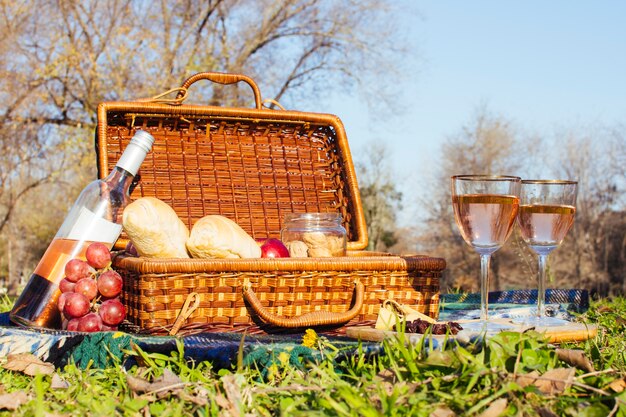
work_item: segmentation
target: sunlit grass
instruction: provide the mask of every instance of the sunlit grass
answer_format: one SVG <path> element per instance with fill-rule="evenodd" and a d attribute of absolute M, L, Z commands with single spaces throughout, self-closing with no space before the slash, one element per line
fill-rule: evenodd
<path fill-rule="evenodd" d="M 0 312 L 4 312 L 8 311 L 12 308 L 14 300 L 14 299 L 5 294 L 1 294 L 3 295 L 0 295 Z"/>
<path fill-rule="evenodd" d="M 503 333 L 489 340 L 485 349 L 459 346 L 451 339 L 447 350 L 432 350 L 427 342 L 410 347 L 394 339 L 383 342 L 385 354 L 374 357 L 358 354 L 337 363 L 331 346 L 322 344 L 323 357 L 299 370 L 288 364 L 279 364 L 271 373 L 255 366 L 216 370 L 207 362 L 194 364 L 185 361 L 182 347 L 169 354 L 136 352 L 142 367 L 81 370 L 71 364 L 56 372 L 69 387 L 52 389 L 52 376 L 31 377 L 5 370 L 0 371 L 0 387 L 6 392 L 24 390 L 31 398 L 16 411 L 0 410 L 0 415 L 152 415 L 169 416 L 188 415 L 209 416 L 226 415 L 353 416 L 404 415 L 429 416 L 435 412 L 462 415 L 478 415 L 497 402 L 505 407 L 502 415 L 548 415 L 545 410 L 549 410 L 555 415 L 626 415 L 626 396 L 620 383 L 626 376 L 624 331 L 626 312 L 626 298 L 594 302 L 582 319 L 598 323 L 600 330 L 597 338 L 583 343 L 562 345 L 563 348 L 581 349 L 592 361 L 597 372 L 592 373 L 577 369 L 572 385 L 552 395 L 542 393 L 534 386 L 521 386 L 517 380 L 518 376 L 535 372 L 539 375 L 570 366 L 558 360 L 555 347 L 534 333 Z M 149 380 L 163 375 L 164 369 L 171 369 L 182 381 L 176 389 L 153 392 L 135 392 L 129 385 L 126 374 Z"/>

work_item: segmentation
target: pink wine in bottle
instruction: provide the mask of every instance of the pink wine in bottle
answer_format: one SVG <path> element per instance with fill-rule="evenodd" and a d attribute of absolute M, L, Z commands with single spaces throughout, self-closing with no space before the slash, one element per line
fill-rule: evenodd
<path fill-rule="evenodd" d="M 31 327 L 52 328 L 60 328 L 62 318 L 57 306 L 57 301 L 60 295 L 59 284 L 65 275 L 65 264 L 73 258 L 85 259 L 85 251 L 91 242 L 102 242 L 110 249 L 121 233 L 122 211 L 129 201 L 129 187 L 141 164 L 152 147 L 154 139 L 149 133 L 139 130 L 135 134 L 112 171 L 106 178 L 94 181 L 85 187 L 72 207 L 53 240 L 35 269 L 29 281 L 14 305 L 10 313 L 10 319 L 17 324 Z"/>

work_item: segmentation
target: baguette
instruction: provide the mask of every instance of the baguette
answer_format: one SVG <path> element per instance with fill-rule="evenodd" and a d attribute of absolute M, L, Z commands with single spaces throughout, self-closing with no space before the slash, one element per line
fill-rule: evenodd
<path fill-rule="evenodd" d="M 197 258 L 261 258 L 261 250 L 257 242 L 235 222 L 228 218 L 220 215 L 207 215 L 196 222 L 192 228 L 189 239 L 186 244 L 188 250 L 192 257 Z"/>
<path fill-rule="evenodd" d="M 189 231 L 187 227 L 168 204 L 154 197 L 143 197 L 128 205 L 123 212 L 123 227 L 140 256 L 152 258 L 189 258 L 186 247 L 186 242 L 189 236 Z"/>

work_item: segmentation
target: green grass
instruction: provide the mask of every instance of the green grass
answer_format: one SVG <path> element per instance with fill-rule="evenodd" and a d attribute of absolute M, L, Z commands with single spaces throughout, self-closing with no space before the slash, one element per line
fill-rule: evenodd
<path fill-rule="evenodd" d="M 408 346 L 393 340 L 383 342 L 386 354 L 371 359 L 359 354 L 344 362 L 335 363 L 333 347 L 320 343 L 325 358 L 300 370 L 287 365 L 279 365 L 268 372 L 252 367 L 235 366 L 229 370 L 216 371 L 209 363 L 190 364 L 185 362 L 181 351 L 172 352 L 169 356 L 136 352 L 143 366 L 130 369 L 127 373 L 119 367 L 81 370 L 72 364 L 56 372 L 67 384 L 67 388 L 51 388 L 52 376 L 29 377 L 12 371 L 0 370 L 0 394 L 24 390 L 30 399 L 15 411 L 3 410 L 0 415 L 35 416 L 125 416 L 142 415 L 175 416 L 186 415 L 209 416 L 281 415 L 290 416 L 387 416 L 480 415 L 491 406 L 492 415 L 513 416 L 626 416 L 626 395 L 623 387 L 626 376 L 626 328 L 626 299 L 618 298 L 595 303 L 579 320 L 598 323 L 600 329 L 597 338 L 578 344 L 564 344 L 559 348 L 580 349 L 593 362 L 595 372 L 576 369 L 570 386 L 557 388 L 553 393 L 542 393 L 535 385 L 523 386 L 518 377 L 534 372 L 550 384 L 554 372 L 567 371 L 570 366 L 559 359 L 556 348 L 534 333 L 503 333 L 489 340 L 485 349 L 478 351 L 457 346 L 451 340 L 449 350 L 428 352 L 427 345 Z M 150 380 L 163 374 L 165 369 L 170 370 L 180 379 L 173 390 L 138 391 L 129 385 L 127 375 Z M 502 409 L 499 414 L 494 411 L 499 405 Z"/>

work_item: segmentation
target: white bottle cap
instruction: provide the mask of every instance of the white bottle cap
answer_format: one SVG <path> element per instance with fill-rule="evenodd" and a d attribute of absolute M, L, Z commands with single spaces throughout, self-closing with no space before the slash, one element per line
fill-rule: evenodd
<path fill-rule="evenodd" d="M 155 140 L 152 135 L 145 131 L 139 130 L 135 134 L 126 148 L 116 165 L 117 166 L 127 171 L 134 176 L 136 175 L 139 168 L 149 151 L 150 151 Z"/>

